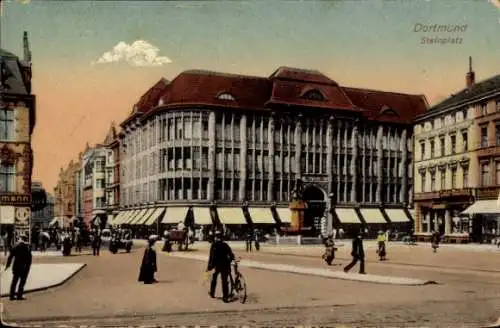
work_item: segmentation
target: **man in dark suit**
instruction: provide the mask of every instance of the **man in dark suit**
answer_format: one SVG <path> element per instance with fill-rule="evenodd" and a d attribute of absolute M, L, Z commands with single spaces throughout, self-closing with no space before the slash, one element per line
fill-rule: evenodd
<path fill-rule="evenodd" d="M 359 260 L 360 264 L 360 268 L 359 273 L 361 274 L 365 274 L 365 270 L 364 263 L 365 256 L 363 242 L 363 234 L 360 232 L 353 240 L 352 246 L 352 250 L 351 255 L 353 259 L 352 259 L 351 263 L 347 265 L 344 269 L 344 272 L 348 272 Z"/>
<path fill-rule="evenodd" d="M 223 301 L 228 304 L 229 300 L 229 277 L 231 269 L 231 263 L 235 257 L 229 245 L 223 241 L 222 234 L 220 231 L 216 231 L 215 235 L 215 239 L 211 246 L 209 259 L 207 268 L 207 272 L 213 270 L 214 270 L 210 287 L 209 295 L 213 298 L 215 298 L 215 291 L 217 283 L 217 278 L 219 274 L 221 275 L 223 296 Z"/>
<path fill-rule="evenodd" d="M 6 264 L 5 270 L 7 270 L 13 262 L 12 269 L 13 275 L 10 290 L 10 300 L 24 300 L 23 295 L 24 289 L 30 269 L 32 262 L 32 257 L 30 245 L 28 243 L 28 237 L 24 235 L 20 239 L 19 243 L 12 248 Z M 16 288 L 19 282 L 19 285 L 16 294 Z"/>

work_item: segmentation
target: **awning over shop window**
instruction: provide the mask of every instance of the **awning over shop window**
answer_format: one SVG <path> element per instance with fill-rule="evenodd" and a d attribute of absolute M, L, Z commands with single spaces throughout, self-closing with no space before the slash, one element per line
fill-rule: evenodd
<path fill-rule="evenodd" d="M 291 222 L 291 212 L 289 208 L 276 208 L 276 211 L 280 220 L 283 224 L 290 224 Z"/>
<path fill-rule="evenodd" d="M 222 224 L 229 225 L 243 225 L 247 224 L 247 220 L 245 219 L 244 214 L 242 208 L 238 207 L 233 208 L 227 207 L 220 207 L 222 208 L 217 208 L 217 211 L 219 219 Z M 196 221 L 196 216 L 195 219 Z"/>
<path fill-rule="evenodd" d="M 265 208 L 249 207 L 248 209 L 251 219 L 251 221 L 255 224 L 276 224 L 276 222 L 273 217 L 273 215 L 270 208 Z"/>
<path fill-rule="evenodd" d="M 141 209 L 135 217 L 135 218 L 128 223 L 131 225 L 137 225 L 139 221 L 141 221 L 143 217 L 147 211 L 147 209 Z"/>
<path fill-rule="evenodd" d="M 130 224 L 130 222 L 132 222 L 140 211 L 141 210 L 133 210 L 131 214 L 121 223 L 124 224 Z"/>
<path fill-rule="evenodd" d="M 206 207 L 194 207 L 193 210 L 194 220 L 195 224 L 200 225 L 212 225 L 213 223 L 212 216 L 211 218 L 210 208 Z"/>
<path fill-rule="evenodd" d="M 396 223 L 406 222 L 410 222 L 410 220 L 403 209 L 385 209 L 385 211 L 389 218 L 391 222 Z"/>
<path fill-rule="evenodd" d="M 149 226 L 153 225 L 154 224 L 160 219 L 161 219 L 162 214 L 165 213 L 166 208 L 162 207 L 158 208 L 156 208 L 144 223 L 144 225 Z"/>
<path fill-rule="evenodd" d="M 166 211 L 166 213 L 161 223 L 166 224 L 177 224 L 180 222 L 184 223 L 185 220 L 189 209 L 188 207 L 168 207 Z"/>
<path fill-rule="evenodd" d="M 61 222 L 60 217 L 55 217 L 50 221 L 49 226 L 52 226 L 56 224 L 56 223 L 60 225 L 61 225 L 60 220 Z"/>
<path fill-rule="evenodd" d="M 114 216 L 112 220 L 108 220 L 108 224 L 111 225 L 116 225 L 116 222 L 119 222 L 123 216 L 125 212 L 124 211 L 120 211 L 116 216 Z"/>
<path fill-rule="evenodd" d="M 354 208 L 336 208 L 335 211 L 341 223 L 346 224 L 358 224 L 362 223 L 359 218 Z"/>
<path fill-rule="evenodd" d="M 117 225 L 121 224 L 126 217 L 129 213 L 129 211 L 120 211 L 116 218 L 113 220 L 112 225 Z"/>
<path fill-rule="evenodd" d="M 156 209 L 157 208 L 148 208 L 145 213 L 141 218 L 141 219 L 136 222 L 137 225 L 144 225 L 148 220 L 151 215 Z"/>
<path fill-rule="evenodd" d="M 500 214 L 500 208 L 498 204 L 497 205 L 497 200 L 478 200 L 464 211 L 461 214 L 473 215 L 478 214 Z"/>
<path fill-rule="evenodd" d="M 15 207 L 13 206 L 0 206 L 0 224 L 14 224 L 15 222 Z"/>
<path fill-rule="evenodd" d="M 371 224 L 387 223 L 380 209 L 376 208 L 362 208 L 360 211 L 366 223 Z"/>

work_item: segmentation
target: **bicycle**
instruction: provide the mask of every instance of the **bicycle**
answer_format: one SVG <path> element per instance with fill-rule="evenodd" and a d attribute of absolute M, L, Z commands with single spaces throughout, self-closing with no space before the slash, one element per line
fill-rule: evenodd
<path fill-rule="evenodd" d="M 240 261 L 239 259 L 235 259 L 232 263 L 233 270 L 230 274 L 230 295 L 235 296 L 239 299 L 242 304 L 246 303 L 247 297 L 247 292 L 245 279 L 241 273 L 238 269 L 238 264 Z M 234 270 L 234 275 L 233 273 Z"/>

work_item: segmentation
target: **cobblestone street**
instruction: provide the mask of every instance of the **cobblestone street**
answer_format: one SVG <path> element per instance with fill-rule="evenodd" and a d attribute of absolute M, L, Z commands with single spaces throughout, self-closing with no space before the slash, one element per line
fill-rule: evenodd
<path fill-rule="evenodd" d="M 36 257 L 34 262 L 82 262 L 88 265 L 65 285 L 44 291 L 27 294 L 28 301 L 12 303 L 3 297 L 4 315 L 6 321 L 38 323 L 43 326 L 93 324 L 112 326 L 120 324 L 203 324 L 259 325 L 342 324 L 400 326 L 406 323 L 411 326 L 449 327 L 464 324 L 472 327 L 495 321 L 500 315 L 500 271 L 494 267 L 500 257 L 500 253 L 467 252 L 460 250 L 446 250 L 434 255 L 428 249 L 393 247 L 387 262 L 377 264 L 368 247 L 367 272 L 375 274 L 436 280 L 438 285 L 414 286 L 402 286 L 365 283 L 253 269 L 241 268 L 248 284 L 249 298 L 246 304 L 235 303 L 225 304 L 219 299 L 210 299 L 207 294 L 208 285 L 203 280 L 204 262 L 181 259 L 159 252 L 158 285 L 144 285 L 137 282 L 138 271 L 142 250 L 136 248 L 131 254 L 121 253 L 113 255 L 105 249 L 99 258 L 87 255 L 64 257 Z M 247 253 L 235 246 L 236 253 L 246 259 L 270 263 L 291 264 L 306 267 L 325 267 L 318 256 L 313 256 L 314 248 L 294 249 L 293 255 L 275 254 L 278 248 L 265 245 L 259 253 Z M 416 258 L 418 265 L 391 263 L 391 259 L 400 257 L 402 252 L 408 252 L 408 259 Z M 344 246 L 332 270 L 340 270 L 347 262 Z M 207 246 L 198 243 L 196 253 L 206 254 Z"/>

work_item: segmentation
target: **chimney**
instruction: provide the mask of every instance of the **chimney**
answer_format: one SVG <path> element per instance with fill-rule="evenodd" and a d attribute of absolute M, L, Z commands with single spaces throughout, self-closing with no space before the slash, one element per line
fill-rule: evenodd
<path fill-rule="evenodd" d="M 474 85 L 475 81 L 475 73 L 472 69 L 472 58 L 473 57 L 469 56 L 469 71 L 466 75 L 466 86 L 467 88 L 471 88 Z"/>
<path fill-rule="evenodd" d="M 23 42 L 24 57 L 24 61 L 25 61 L 29 63 L 31 62 L 31 54 L 28 37 L 28 32 L 26 31 L 24 31 Z"/>

